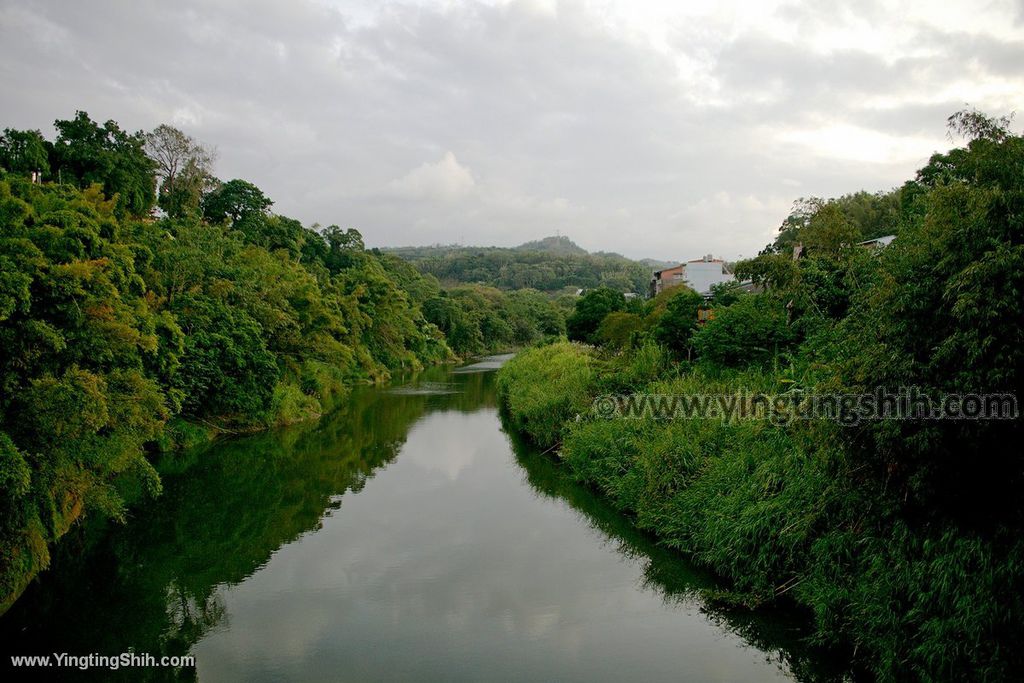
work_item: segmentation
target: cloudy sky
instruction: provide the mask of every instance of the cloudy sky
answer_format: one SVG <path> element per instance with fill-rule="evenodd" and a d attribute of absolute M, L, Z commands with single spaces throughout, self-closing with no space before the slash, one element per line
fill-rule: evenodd
<path fill-rule="evenodd" d="M 133 131 L 168 122 L 218 149 L 217 176 L 251 180 L 275 200 L 275 210 L 306 222 L 358 227 L 369 245 L 459 243 L 511 245 L 560 231 L 586 248 L 668 259 L 752 255 L 769 240 L 796 197 L 888 189 L 910 177 L 932 152 L 949 148 L 944 119 L 966 103 L 996 115 L 1024 109 L 1024 0 L 824 3 L 764 0 L 689 2 L 608 1 L 382 2 L 367 0 L 154 0 L 79 2 L 0 0 L 0 127 L 38 128 L 51 137 L 53 121 L 83 109 L 99 120 L 112 118 Z"/>

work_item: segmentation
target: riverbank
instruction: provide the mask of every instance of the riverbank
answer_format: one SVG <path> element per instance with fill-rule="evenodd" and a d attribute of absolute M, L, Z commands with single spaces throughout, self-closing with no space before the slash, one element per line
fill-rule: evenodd
<path fill-rule="evenodd" d="M 703 603 L 699 590 L 714 590 L 714 578 L 635 529 L 627 518 L 515 435 L 498 415 L 493 371 L 504 359 L 496 356 L 453 367 L 435 367 L 386 387 L 357 387 L 342 407 L 320 420 L 216 442 L 207 447 L 156 458 L 165 494 L 136 511 L 129 525 L 106 524 L 97 516 L 78 526 L 55 548 L 53 565 L 0 622 L 0 639 L 9 653 L 148 651 L 156 656 L 194 655 L 198 680 L 321 680 L 326 669 L 347 680 L 620 680 L 631 675 L 643 681 L 836 681 L 843 664 L 799 642 L 800 629 L 787 612 L 744 613 Z"/>
<path fill-rule="evenodd" d="M 605 354 L 589 347 L 562 343 L 525 351 L 499 371 L 498 394 L 511 422 L 540 447 L 552 451 L 575 480 L 597 490 L 644 529 L 729 581 L 731 588 L 708 596 L 717 601 L 749 607 L 793 600 L 813 614 L 814 641 L 850 651 L 859 665 L 883 680 L 1008 680 L 1021 663 L 1013 635 L 1021 625 L 1014 611 L 1022 557 L 1021 544 L 1011 535 L 992 536 L 941 521 L 918 522 L 898 510 L 898 500 L 862 474 L 841 446 L 833 423 L 804 421 L 782 426 L 763 420 L 679 419 L 606 419 L 590 409 L 596 397 L 609 394 L 730 395 L 744 390 L 783 393 L 787 386 L 776 374 L 755 370 L 720 372 L 673 363 L 656 346 L 618 355 Z"/>

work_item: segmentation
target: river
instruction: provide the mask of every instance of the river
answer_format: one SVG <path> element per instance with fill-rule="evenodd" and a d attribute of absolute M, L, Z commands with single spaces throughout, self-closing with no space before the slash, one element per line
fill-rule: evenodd
<path fill-rule="evenodd" d="M 0 631 L 7 653 L 193 654 L 197 668 L 117 671 L 124 680 L 274 681 L 445 681 L 544 680 L 727 681 L 822 680 L 839 674 L 801 644 L 801 619 L 781 613 L 755 615 L 710 608 L 699 595 L 715 581 L 643 534 L 591 492 L 572 483 L 550 456 L 538 453 L 504 428 L 496 403 L 493 378 L 502 356 L 459 368 L 435 368 L 390 387 L 357 389 L 344 407 L 317 422 L 221 442 L 159 461 L 165 491 L 157 501 L 136 507 L 125 525 L 81 523 L 58 544 L 53 563 L 0 621 Z M 68 680 L 108 680 L 112 671 L 61 671 Z"/>

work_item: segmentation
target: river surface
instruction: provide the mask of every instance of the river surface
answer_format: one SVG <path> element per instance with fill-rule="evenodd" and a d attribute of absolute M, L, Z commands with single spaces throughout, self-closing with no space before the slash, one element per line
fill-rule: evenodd
<path fill-rule="evenodd" d="M 800 645 L 800 619 L 710 609 L 698 596 L 715 581 L 654 542 L 588 490 L 573 484 L 549 455 L 540 454 L 506 430 L 496 407 L 493 377 L 504 356 L 457 368 L 436 368 L 390 387 L 357 389 L 344 407 L 315 423 L 219 443 L 160 461 L 165 493 L 156 501 L 137 506 L 126 524 L 80 523 L 57 547 L 51 569 L 40 576 L 0 622 L 5 653 L 194 654 L 196 668 L 120 670 L 116 676 L 125 680 L 273 681 L 605 681 L 758 681 L 831 678 L 833 673 Z M 112 671 L 48 670 L 47 680 L 110 680 Z"/>

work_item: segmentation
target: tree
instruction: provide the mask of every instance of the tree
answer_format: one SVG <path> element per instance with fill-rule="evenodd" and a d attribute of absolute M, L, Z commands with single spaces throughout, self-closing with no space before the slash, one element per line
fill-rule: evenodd
<path fill-rule="evenodd" d="M 801 197 L 794 202 L 790 213 L 779 227 L 779 233 L 772 245 L 769 246 L 768 251 L 775 253 L 785 252 L 790 250 L 801 241 L 800 232 L 810 223 L 811 219 L 825 203 L 823 199 L 818 197 L 805 198 Z"/>
<path fill-rule="evenodd" d="M 1024 138 L 1009 131 L 1007 119 L 989 118 L 976 112 L 962 112 L 950 118 L 951 131 L 972 135 L 967 146 L 933 157 L 917 178 L 928 189 L 925 215 L 877 257 L 878 273 L 853 298 L 850 314 L 839 324 L 833 346 L 837 378 L 852 391 L 913 386 L 928 394 L 1008 393 L 1024 397 L 1024 342 L 1019 321 L 1024 317 L 1024 234 L 1020 215 L 1024 200 Z M 910 420 L 873 423 L 847 434 L 853 451 L 876 468 L 876 474 L 913 504 L 980 523 L 1003 518 L 1002 505 L 1013 507 L 1022 479 L 1019 454 L 1004 446 L 1021 441 L 1021 420 L 988 421 Z"/>
<path fill-rule="evenodd" d="M 203 213 L 205 218 L 212 223 L 227 223 L 233 226 L 248 221 L 254 221 L 265 218 L 273 202 L 255 185 L 243 180 L 235 179 L 218 185 L 203 198 Z"/>
<path fill-rule="evenodd" d="M 860 233 L 857 227 L 843 212 L 839 205 L 835 202 L 829 202 L 820 208 L 810 219 L 807 225 L 799 231 L 798 235 L 804 245 L 811 253 L 820 252 L 833 255 L 851 247 L 860 239 Z"/>
<path fill-rule="evenodd" d="M 632 335 L 642 327 L 642 320 L 639 315 L 622 311 L 617 311 L 608 314 L 601 323 L 595 335 L 602 345 L 616 349 L 622 349 L 629 345 Z"/>
<path fill-rule="evenodd" d="M 597 343 L 596 333 L 600 324 L 608 314 L 625 309 L 625 298 L 622 292 L 607 288 L 598 288 L 587 292 L 577 300 L 574 311 L 567 319 L 566 326 L 569 339 L 589 343 Z"/>
<path fill-rule="evenodd" d="M 331 225 L 322 232 L 327 244 L 327 253 L 325 257 L 325 264 L 330 272 L 335 273 L 354 266 L 361 262 L 365 248 L 361 233 L 354 229 L 343 229 L 336 225 Z"/>
<path fill-rule="evenodd" d="M 692 336 L 697 327 L 697 312 L 703 301 L 703 296 L 686 286 L 678 286 L 661 293 L 662 300 L 655 300 L 654 325 L 653 334 L 655 339 L 678 356 L 686 356 L 690 349 Z"/>
<path fill-rule="evenodd" d="M 787 324 L 786 310 L 781 301 L 770 295 L 744 296 L 731 305 L 714 309 L 715 317 L 693 334 L 693 346 L 699 358 L 724 366 L 742 367 L 759 364 L 774 357 L 779 351 L 786 350 L 796 337 Z"/>
<path fill-rule="evenodd" d="M 280 372 L 274 357 L 267 348 L 267 343 L 260 324 L 244 311 L 213 298 L 201 295 L 187 295 L 176 300 L 174 311 L 186 333 L 179 372 L 175 376 L 175 385 L 184 396 L 183 409 L 186 414 L 196 416 L 258 416 L 268 409 Z"/>
<path fill-rule="evenodd" d="M 49 173 L 50 168 L 49 164 L 47 144 L 39 130 L 27 130 L 21 131 L 7 128 L 0 137 L 0 167 L 14 173 L 26 174 L 38 171 L 45 175 Z"/>
<path fill-rule="evenodd" d="M 154 172 L 155 166 L 144 150 L 145 138 L 141 132 L 130 134 L 124 131 L 112 120 L 100 125 L 92 120 L 86 112 L 78 111 L 73 119 L 54 121 L 58 136 L 54 144 L 51 167 L 59 170 L 64 181 L 76 182 L 82 189 L 94 183 L 100 183 L 108 196 L 117 195 L 118 214 L 145 215 L 152 209 L 156 199 Z"/>
<path fill-rule="evenodd" d="M 198 214 L 203 193 L 212 179 L 213 152 L 192 138 L 176 128 L 163 124 L 145 136 L 145 150 L 155 164 L 159 186 L 157 203 L 170 217 L 177 218 Z"/>
<path fill-rule="evenodd" d="M 257 186 L 244 180 L 235 179 L 218 185 L 203 198 L 203 215 L 210 223 L 225 224 L 240 232 L 247 243 L 270 249 L 287 249 L 292 256 L 298 257 L 302 249 L 303 227 L 292 219 L 270 215 L 269 210 L 273 203 Z"/>

